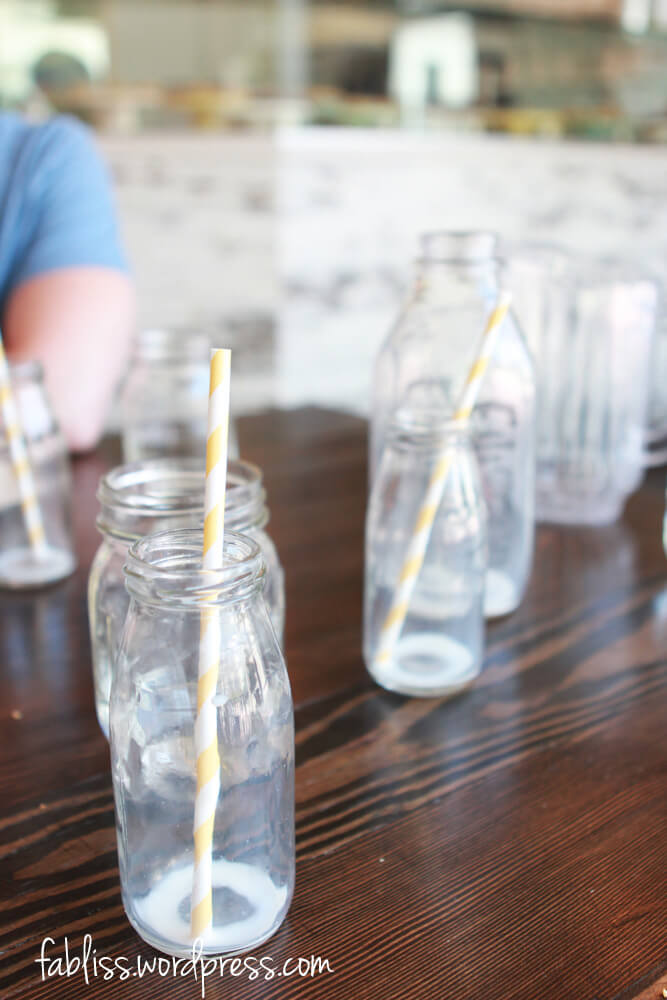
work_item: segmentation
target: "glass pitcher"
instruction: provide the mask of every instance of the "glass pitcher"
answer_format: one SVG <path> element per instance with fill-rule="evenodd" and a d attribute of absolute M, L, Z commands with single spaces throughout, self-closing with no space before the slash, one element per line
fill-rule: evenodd
<path fill-rule="evenodd" d="M 416 414 L 435 409 L 445 417 L 452 416 L 479 344 L 488 315 L 496 302 L 499 288 L 499 262 L 496 255 L 497 242 L 493 233 L 439 233 L 424 235 L 415 290 L 382 348 L 375 367 L 371 422 L 370 471 L 372 484 L 386 440 L 387 429 L 398 409 Z M 535 418 L 535 383 L 531 358 L 513 314 L 507 314 L 471 420 L 471 435 L 479 466 L 488 515 L 488 557 L 485 593 L 485 615 L 492 618 L 515 610 L 522 598 L 531 568 L 534 537 Z"/>
<path fill-rule="evenodd" d="M 515 306 L 535 359 L 539 402 L 537 418 L 537 486 L 536 503 L 538 520 L 565 523 L 609 523 L 620 516 L 626 497 L 639 485 L 643 472 L 647 409 L 651 385 L 651 363 L 658 296 L 657 284 L 625 262 L 592 259 L 551 246 L 530 243 L 516 245 L 507 249 L 506 281 L 513 293 Z"/>
<path fill-rule="evenodd" d="M 386 443 L 369 502 L 366 524 L 364 611 L 364 658 L 370 674 L 381 686 L 405 694 L 427 696 L 454 694 L 471 683 L 481 670 L 484 646 L 484 597 L 486 558 L 486 516 L 476 460 L 467 431 L 437 415 L 399 413 L 388 429 Z M 434 470 L 441 456 L 447 456 L 450 464 L 423 558 L 409 601 L 400 633 L 388 646 L 383 639 L 385 622 L 394 602 L 403 567 Z"/>
<path fill-rule="evenodd" d="M 201 613 L 213 611 L 218 618 L 219 666 L 213 702 L 216 708 L 220 790 L 214 802 L 212 845 L 212 925 L 202 938 L 203 955 L 243 952 L 259 945 L 276 931 L 286 914 L 293 894 L 295 862 L 294 807 L 294 736 L 292 698 L 285 664 L 262 593 L 264 566 L 258 545 L 247 536 L 226 532 L 222 570 L 201 570 L 201 530 L 157 533 L 135 543 L 128 554 L 124 572 L 131 599 L 120 647 L 111 698 L 110 737 L 121 889 L 127 917 L 145 941 L 168 954 L 187 955 L 191 953 L 190 905 L 193 871 L 193 819 L 197 790 L 195 729 Z"/>
<path fill-rule="evenodd" d="M 96 709 L 100 727 L 108 738 L 108 719 L 112 666 L 129 602 L 124 582 L 122 569 L 129 547 L 141 537 L 162 530 L 202 525 L 204 513 L 204 472 L 198 459 L 157 459 L 118 466 L 101 479 L 97 495 L 101 507 L 97 522 L 103 540 L 92 563 L 88 586 L 88 603 Z M 284 573 L 274 544 L 265 529 L 269 518 L 261 470 L 250 463 L 238 460 L 228 463 L 225 514 L 227 528 L 248 534 L 259 544 L 266 567 L 264 582 L 266 599 L 278 639 L 282 643 L 285 608 Z"/>

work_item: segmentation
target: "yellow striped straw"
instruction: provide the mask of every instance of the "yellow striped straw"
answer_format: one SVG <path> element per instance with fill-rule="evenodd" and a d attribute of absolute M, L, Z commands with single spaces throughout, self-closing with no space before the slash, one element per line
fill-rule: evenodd
<path fill-rule="evenodd" d="M 220 766 L 217 729 L 217 712 L 214 702 L 219 672 L 220 638 L 219 617 L 216 608 L 206 608 L 201 612 L 197 715 L 195 723 L 196 772 L 197 776 L 194 823 L 194 862 L 191 904 L 191 932 L 193 940 L 204 939 L 212 925 L 212 845 L 215 813 L 220 791 Z M 202 568 L 219 569 L 223 562 L 224 519 L 228 441 L 231 363 L 231 351 L 225 348 L 211 351 L 206 460 L 205 513 Z"/>
<path fill-rule="evenodd" d="M 1 337 L 0 338 L 0 404 L 14 475 L 17 483 L 26 530 L 31 548 L 37 557 L 43 555 L 48 549 L 33 476 L 28 457 L 27 450 L 11 385 L 9 369 Z"/>
<path fill-rule="evenodd" d="M 393 655 L 393 650 L 402 630 L 419 573 L 422 567 L 434 520 L 441 502 L 452 463 L 452 450 L 445 449 L 438 457 L 430 479 L 424 500 L 418 514 L 406 557 L 403 563 L 393 601 L 380 633 L 379 647 L 375 659 L 379 665 L 388 663 Z M 470 369 L 453 420 L 463 425 L 468 422 L 478 396 L 480 387 L 493 353 L 499 332 L 511 302 L 511 295 L 502 291 L 494 308 L 488 319 L 478 354 Z"/>

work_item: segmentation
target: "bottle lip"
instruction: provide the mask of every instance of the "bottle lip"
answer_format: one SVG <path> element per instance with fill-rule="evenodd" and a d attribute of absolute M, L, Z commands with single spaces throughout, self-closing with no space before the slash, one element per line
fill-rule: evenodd
<path fill-rule="evenodd" d="M 204 607 L 218 607 L 246 600 L 256 593 L 262 585 L 265 574 L 265 566 L 259 545 L 247 535 L 225 530 L 223 564 L 220 569 L 203 569 L 202 564 L 202 533 L 200 529 L 179 529 L 159 532 L 137 540 L 129 549 L 123 568 L 127 589 L 130 595 L 144 604 L 199 612 Z"/>
<path fill-rule="evenodd" d="M 190 517 L 203 521 L 204 505 L 205 472 L 200 461 L 193 458 L 161 458 L 129 463 L 113 468 L 100 480 L 97 495 L 101 510 L 96 523 L 100 531 L 126 540 L 133 540 L 147 533 L 145 521 L 152 518 L 156 520 Z M 265 505 L 266 493 L 262 484 L 262 472 L 255 464 L 242 460 L 230 460 L 228 464 L 225 503 L 226 524 L 230 529 L 247 530 L 253 527 L 264 527 L 268 521 L 268 512 Z M 133 519 L 142 520 L 141 530 L 133 531 Z"/>
<path fill-rule="evenodd" d="M 498 237 L 493 231 L 455 230 L 436 230 L 422 234 L 419 241 L 420 251 L 418 260 L 423 263 L 447 262 L 451 263 L 472 264 L 494 263 L 498 258 Z"/>
<path fill-rule="evenodd" d="M 155 361 L 190 360 L 208 364 L 210 348 L 210 338 L 204 333 L 184 328 L 172 327 L 166 328 L 149 328 L 139 331 L 135 339 L 134 352 L 136 357 L 142 360 Z"/>

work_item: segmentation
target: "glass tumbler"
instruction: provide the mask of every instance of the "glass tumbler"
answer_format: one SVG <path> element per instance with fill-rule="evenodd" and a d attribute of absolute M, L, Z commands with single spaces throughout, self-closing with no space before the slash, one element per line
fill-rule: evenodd
<path fill-rule="evenodd" d="M 44 553 L 37 554 L 31 549 L 23 516 L 20 494 L 11 459 L 3 417 L 0 410 L 0 586 L 17 589 L 37 587 L 51 583 L 68 576 L 76 567 L 71 532 L 71 481 L 69 459 L 65 442 L 54 418 L 45 392 L 41 365 L 35 361 L 10 365 L 10 375 L 16 406 L 24 435 L 46 539 Z"/>
<path fill-rule="evenodd" d="M 538 389 L 537 444 L 537 519 L 565 523 L 608 523 L 619 517 L 626 498 L 641 481 L 653 337 L 659 291 L 654 281 L 632 272 L 627 264 L 568 255 L 558 248 L 530 245 L 512 248 L 508 263 L 508 282 L 514 294 L 516 308 L 535 359 Z"/>
<path fill-rule="evenodd" d="M 134 352 L 120 398 L 120 414 L 123 454 L 126 463 L 152 458 L 197 456 L 203 461 L 206 449 L 207 415 L 208 406 L 210 339 L 204 334 L 180 329 L 166 330 L 153 329 L 141 332 L 136 340 Z M 229 451 L 231 457 L 238 457 L 238 446 L 235 426 L 233 420 L 230 424 Z"/>
<path fill-rule="evenodd" d="M 157 531 L 203 525 L 204 511 L 204 472 L 198 459 L 157 459 L 118 466 L 101 479 L 97 495 L 101 507 L 97 522 L 103 540 L 92 563 L 88 585 L 88 604 L 96 709 L 100 727 L 108 738 L 109 700 L 114 659 L 129 602 L 122 571 L 129 547 L 139 538 Z M 247 534 L 259 544 L 265 564 L 264 594 L 278 638 L 282 644 L 285 604 L 284 575 L 276 549 L 265 529 L 269 519 L 261 470 L 250 463 L 237 460 L 228 463 L 225 519 L 227 527 Z"/>
<path fill-rule="evenodd" d="M 295 865 L 294 804 L 294 737 L 292 701 L 285 663 L 262 595 L 264 566 L 258 545 L 247 536 L 226 532 L 222 570 L 201 570 L 201 531 L 183 530 L 154 534 L 134 544 L 128 554 L 124 572 L 131 601 L 121 641 L 111 699 L 111 752 L 122 901 L 130 922 L 146 942 L 171 955 L 191 954 L 190 905 L 193 871 L 193 818 L 197 791 L 195 725 L 201 612 L 213 613 L 218 621 L 219 655 L 213 702 L 216 712 L 220 790 L 213 802 L 212 863 L 212 926 L 202 937 L 203 955 L 244 952 L 257 946 L 274 933 L 286 915 L 293 892 Z"/>
<path fill-rule="evenodd" d="M 412 414 L 399 412 L 387 431 L 387 441 L 369 500 L 366 525 L 363 650 L 368 671 L 380 686 L 408 695 L 432 696 L 454 694 L 471 683 L 481 670 L 484 645 L 484 601 L 486 558 L 486 515 L 476 458 L 467 432 L 455 424 L 421 414 L 417 421 Z M 392 606 L 415 528 L 419 522 L 433 471 L 444 454 L 451 463 L 430 532 L 424 557 L 408 602 L 400 635 L 392 644 L 383 642 L 383 627 Z"/>
<path fill-rule="evenodd" d="M 375 366 L 370 441 L 371 485 L 380 461 L 388 426 L 399 408 L 417 414 L 435 409 L 445 418 L 452 418 L 464 383 L 478 349 L 486 320 L 498 297 L 500 270 L 496 236 L 487 232 L 436 232 L 422 236 L 422 251 L 413 293 L 381 349 Z M 494 617 L 510 613 L 519 606 L 531 571 L 534 540 L 535 447 L 535 380 L 531 358 L 514 315 L 510 312 L 505 319 L 471 419 L 471 439 L 476 452 L 488 515 L 488 552 L 485 615 Z"/>

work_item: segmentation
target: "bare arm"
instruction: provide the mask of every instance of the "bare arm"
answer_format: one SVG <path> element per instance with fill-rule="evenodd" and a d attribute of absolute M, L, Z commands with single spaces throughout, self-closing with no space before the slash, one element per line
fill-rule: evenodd
<path fill-rule="evenodd" d="M 100 437 L 115 387 L 126 365 L 134 320 L 135 303 L 132 282 L 123 272 L 97 267 L 78 267 L 51 271 L 25 281 L 11 295 L 5 309 L 3 332 L 9 357 L 14 360 L 37 359 L 44 365 L 47 389 L 54 410 L 71 451 L 84 451 L 93 447 Z"/>

